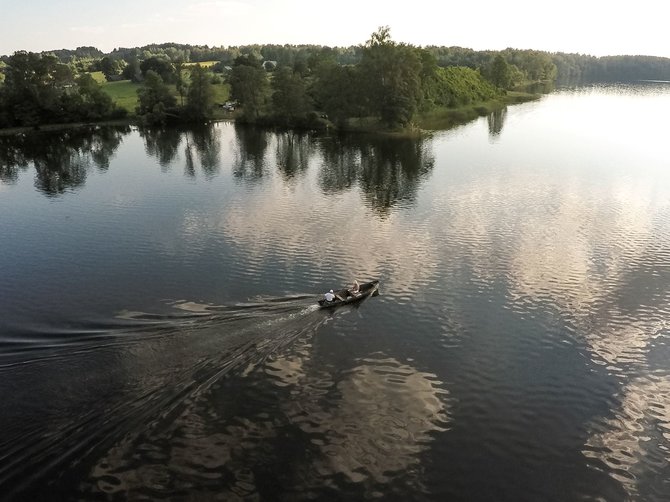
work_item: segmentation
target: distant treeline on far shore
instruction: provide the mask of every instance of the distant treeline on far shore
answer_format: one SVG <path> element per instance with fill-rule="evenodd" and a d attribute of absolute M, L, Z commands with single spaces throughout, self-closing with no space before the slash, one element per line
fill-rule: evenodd
<path fill-rule="evenodd" d="M 37 54 L 23 51 L 0 57 L 0 127 L 36 127 L 48 123 L 90 122 L 131 116 L 148 124 L 216 118 L 226 115 L 244 121 L 295 127 L 345 127 L 355 121 L 369 120 L 391 129 L 402 128 L 412 124 L 416 117 L 440 109 L 455 109 L 503 99 L 511 92 L 533 83 L 556 83 L 629 82 L 643 80 L 670 80 L 670 59 L 647 56 L 613 56 L 605 57 L 507 48 L 501 51 L 479 51 L 458 47 L 418 47 L 393 41 L 388 27 L 381 27 L 362 46 L 332 47 L 312 45 L 252 45 L 233 47 L 213 47 L 168 43 L 132 48 L 118 48 L 106 54 L 94 47 L 56 50 Z"/>

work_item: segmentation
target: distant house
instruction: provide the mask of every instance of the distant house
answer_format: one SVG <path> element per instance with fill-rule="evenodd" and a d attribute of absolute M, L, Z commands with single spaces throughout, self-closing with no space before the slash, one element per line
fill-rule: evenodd
<path fill-rule="evenodd" d="M 276 69 L 277 65 L 277 61 L 267 60 L 262 63 L 263 68 L 267 71 L 272 71 Z"/>

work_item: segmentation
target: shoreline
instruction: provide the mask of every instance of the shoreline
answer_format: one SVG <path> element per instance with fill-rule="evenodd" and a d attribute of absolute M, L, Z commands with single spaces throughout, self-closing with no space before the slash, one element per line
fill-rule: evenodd
<path fill-rule="evenodd" d="M 63 130 L 91 128 L 111 126 L 138 125 L 136 118 L 126 118 L 124 119 L 117 119 L 94 122 L 82 122 L 64 123 L 48 124 L 36 126 L 27 126 L 7 128 L 0 128 L 0 136 L 24 135 L 31 133 L 50 132 Z"/>
<path fill-rule="evenodd" d="M 345 133 L 371 133 L 397 135 L 415 135 L 431 131 L 447 129 L 466 123 L 511 105 L 520 104 L 541 99 L 542 94 L 515 92 L 510 91 L 507 95 L 499 99 L 476 103 L 456 108 L 441 108 L 422 114 L 417 115 L 413 127 L 396 130 L 390 130 L 380 126 L 378 121 L 366 123 L 359 121 L 358 126 L 354 123 L 339 131 Z M 141 125 L 141 121 L 136 117 L 122 118 L 97 122 L 84 122 L 49 124 L 42 125 L 35 127 L 26 126 L 0 129 L 0 136 L 13 136 L 24 135 L 32 133 L 51 132 L 64 130 L 93 128 L 113 126 L 136 126 Z M 234 118 L 224 118 L 218 117 L 211 120 L 212 123 L 217 122 L 234 121 Z"/>

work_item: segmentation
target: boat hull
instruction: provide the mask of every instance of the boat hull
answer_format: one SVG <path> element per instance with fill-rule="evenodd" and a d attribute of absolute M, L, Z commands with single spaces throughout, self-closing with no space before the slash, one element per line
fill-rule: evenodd
<path fill-rule="evenodd" d="M 352 295 L 348 288 L 344 288 L 333 292 L 336 296 L 334 300 L 330 302 L 324 299 L 318 300 L 319 308 L 334 308 L 339 306 L 358 302 L 378 292 L 379 283 L 378 279 L 367 283 L 360 284 L 358 294 Z"/>

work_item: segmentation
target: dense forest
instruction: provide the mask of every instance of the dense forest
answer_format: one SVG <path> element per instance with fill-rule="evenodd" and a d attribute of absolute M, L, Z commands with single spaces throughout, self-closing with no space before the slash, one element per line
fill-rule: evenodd
<path fill-rule="evenodd" d="M 228 111 L 240 105 L 235 114 L 237 120 L 294 127 L 345 126 L 355 120 L 373 120 L 389 129 L 410 126 L 417 115 L 439 109 L 451 109 L 499 99 L 509 91 L 536 82 L 627 82 L 641 80 L 670 80 L 670 59 L 644 56 L 621 56 L 605 57 L 526 50 L 480 51 L 457 47 L 418 47 L 393 41 L 388 27 L 381 27 L 361 46 L 333 47 L 310 45 L 251 45 L 235 47 L 214 47 L 167 43 L 134 48 L 118 48 L 106 54 L 92 46 L 35 53 L 21 51 L 0 58 L 0 127 L 37 126 L 53 123 L 88 122 L 133 116 L 149 124 L 177 121 L 199 121 L 213 117 L 225 102 Z M 124 108 L 115 94 L 113 83 L 133 84 L 131 104 Z"/>

